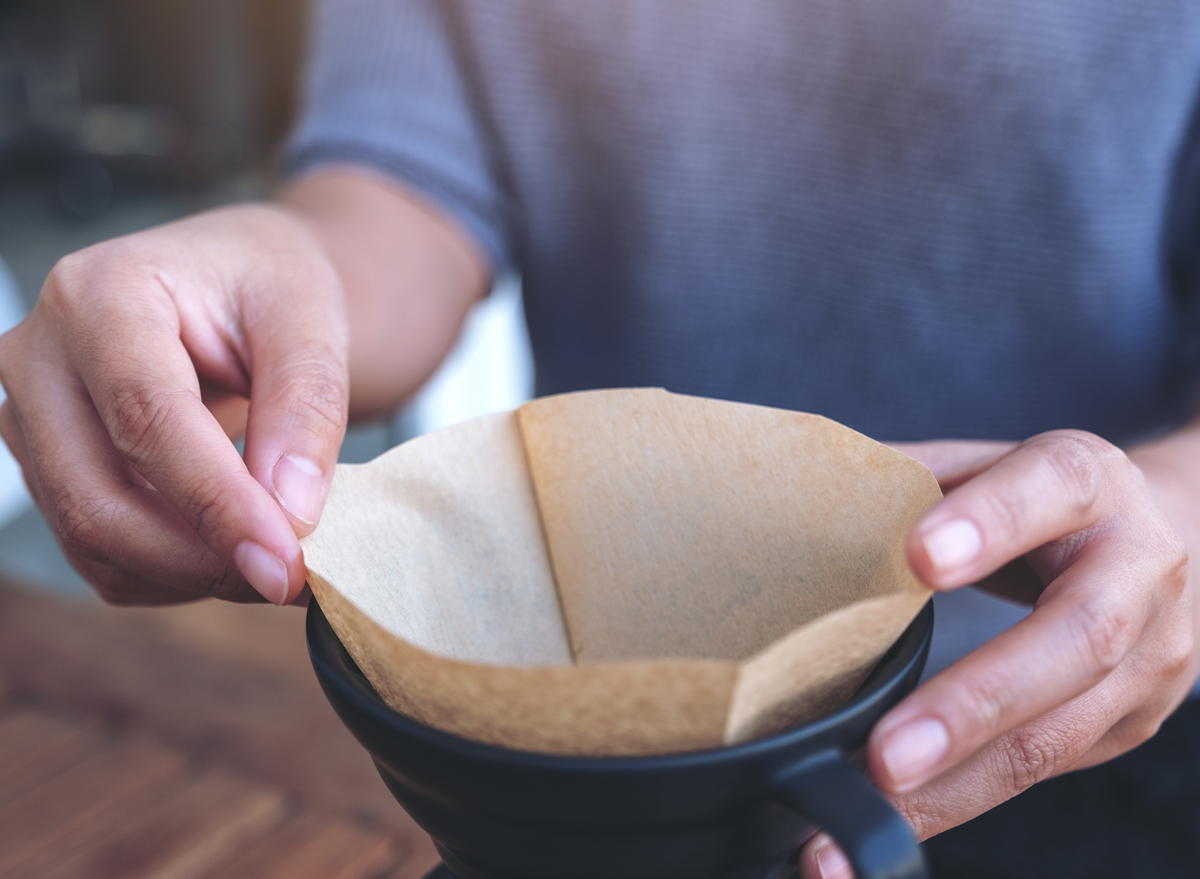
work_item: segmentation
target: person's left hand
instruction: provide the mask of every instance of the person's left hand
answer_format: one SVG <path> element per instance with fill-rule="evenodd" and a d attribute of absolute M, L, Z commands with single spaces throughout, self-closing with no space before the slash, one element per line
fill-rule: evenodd
<path fill-rule="evenodd" d="M 931 467 L 948 495 L 920 519 L 908 542 L 908 560 L 919 579 L 943 592 L 976 583 L 999 594 L 1036 603 L 1030 616 L 925 683 L 879 722 L 868 745 L 869 773 L 922 840 L 979 815 L 1047 777 L 1105 762 L 1147 740 L 1187 694 L 1196 677 L 1194 590 L 1183 531 L 1191 538 L 1190 516 L 1181 515 L 1179 477 L 1153 453 L 1138 462 L 1101 438 L 1081 431 L 1053 431 L 1020 443 L 941 442 L 896 446 Z M 800 868 L 805 879 L 849 879 L 852 873 L 844 856 L 823 833 L 804 850 Z"/>

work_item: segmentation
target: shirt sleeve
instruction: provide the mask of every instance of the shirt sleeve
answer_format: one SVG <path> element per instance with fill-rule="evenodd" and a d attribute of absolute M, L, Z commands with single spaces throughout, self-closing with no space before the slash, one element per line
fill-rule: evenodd
<path fill-rule="evenodd" d="M 483 248 L 497 277 L 514 271 L 508 227 L 509 200 L 497 182 L 488 138 L 474 108 L 464 70 L 456 55 L 455 32 L 440 0 L 321 0 L 316 9 L 302 115 L 283 156 L 286 173 L 295 176 L 322 165 L 351 163 L 377 169 L 417 190 L 458 220 Z"/>

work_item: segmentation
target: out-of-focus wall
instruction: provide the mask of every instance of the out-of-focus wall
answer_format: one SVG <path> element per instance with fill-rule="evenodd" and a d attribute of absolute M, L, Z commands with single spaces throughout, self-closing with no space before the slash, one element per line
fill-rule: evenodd
<path fill-rule="evenodd" d="M 0 317 L 34 303 L 46 274 L 60 257 L 91 244 L 225 203 L 269 196 L 276 183 L 272 162 L 295 114 L 308 24 L 309 0 L 0 0 L 0 262 L 7 261 L 19 292 L 0 282 Z M 517 286 L 509 284 L 475 310 L 458 346 L 427 386 L 400 416 L 351 428 L 342 449 L 342 461 L 366 461 L 409 436 L 521 403 L 532 392 L 532 365 Z M 42 518 L 32 508 L 20 513 L 22 493 L 15 466 L 0 448 L 0 571 L 82 597 L 92 593 L 67 566 Z M 21 513 L 5 527 L 4 516 Z"/>
<path fill-rule="evenodd" d="M 5 0 L 0 7 L 0 176 L 61 173 L 79 160 L 93 160 L 113 175 L 144 176 L 161 185 L 211 186 L 219 177 L 267 168 L 274 151 L 292 121 L 308 11 L 307 0 Z"/>
<path fill-rule="evenodd" d="M 305 0 L 100 0 L 98 4 L 112 53 L 107 97 L 113 100 L 169 106 L 178 113 L 182 137 L 181 154 L 200 174 L 266 162 L 292 121 L 307 15 Z"/>

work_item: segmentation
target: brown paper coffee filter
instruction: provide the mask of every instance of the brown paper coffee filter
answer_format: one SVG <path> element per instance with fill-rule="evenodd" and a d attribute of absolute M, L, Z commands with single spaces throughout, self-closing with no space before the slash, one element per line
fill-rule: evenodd
<path fill-rule="evenodd" d="M 712 748 L 760 737 L 819 716 L 846 700 L 930 596 L 908 570 L 903 544 L 916 519 L 942 495 L 926 467 L 843 426 L 817 416 L 640 389 L 590 392 L 547 398 L 410 441 L 364 466 L 339 466 L 321 524 L 303 543 L 312 589 L 346 649 L 390 706 L 427 724 L 478 741 L 522 750 L 575 755 L 646 755 Z"/>

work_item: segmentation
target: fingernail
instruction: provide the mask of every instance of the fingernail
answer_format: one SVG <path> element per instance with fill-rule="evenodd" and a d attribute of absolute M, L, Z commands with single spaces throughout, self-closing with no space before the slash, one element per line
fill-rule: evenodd
<path fill-rule="evenodd" d="M 258 544 L 250 541 L 244 541 L 235 548 L 233 556 L 236 565 L 243 576 L 262 596 L 272 603 L 281 606 L 286 602 L 288 589 L 288 578 L 286 566 L 281 559 L 271 552 Z"/>
<path fill-rule="evenodd" d="M 839 848 L 827 837 L 817 846 L 814 852 L 814 856 L 818 871 L 822 879 L 851 879 L 852 873 L 848 860 Z"/>
<path fill-rule="evenodd" d="M 936 570 L 941 573 L 951 573 L 972 561 L 978 556 L 982 546 L 982 539 L 979 531 L 975 524 L 965 519 L 958 519 L 939 525 L 923 537 L 923 541 L 927 554 Z"/>
<path fill-rule="evenodd" d="M 929 717 L 904 724 L 888 735 L 882 749 L 882 759 L 897 792 L 905 792 L 919 786 L 948 752 L 949 738 L 946 728 L 941 721 Z"/>
<path fill-rule="evenodd" d="M 305 524 L 315 525 L 320 515 L 324 482 L 322 470 L 310 459 L 293 456 L 284 456 L 276 465 L 272 476 L 274 496 L 284 510 Z"/>

